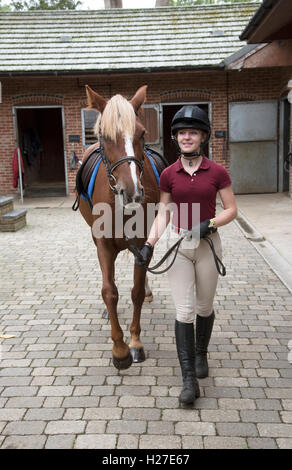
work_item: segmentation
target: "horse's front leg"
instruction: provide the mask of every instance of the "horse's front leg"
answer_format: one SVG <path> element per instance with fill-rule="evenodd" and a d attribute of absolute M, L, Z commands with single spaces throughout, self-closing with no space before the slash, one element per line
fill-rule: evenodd
<path fill-rule="evenodd" d="M 131 337 L 129 347 L 133 358 L 133 362 L 143 362 L 145 359 L 145 355 L 143 345 L 140 339 L 141 328 L 140 323 L 141 311 L 143 303 L 145 296 L 145 284 L 146 270 L 142 269 L 136 265 L 134 267 L 134 285 L 132 291 L 133 313 L 133 319 L 130 328 Z"/>
<path fill-rule="evenodd" d="M 114 265 L 118 252 L 112 248 L 108 247 L 105 243 L 99 242 L 101 243 L 97 243 L 97 249 L 100 266 L 102 274 L 102 296 L 108 311 L 111 325 L 111 337 L 114 343 L 112 350 L 114 366 L 118 369 L 126 369 L 130 367 L 132 363 L 132 357 L 128 345 L 124 342 L 123 337 L 124 335 L 118 320 L 117 310 L 118 296 L 118 291 L 114 281 Z"/>
<path fill-rule="evenodd" d="M 145 297 L 144 302 L 152 302 L 153 300 L 153 295 L 150 287 L 149 284 L 147 275 L 146 274 L 145 281 Z"/>

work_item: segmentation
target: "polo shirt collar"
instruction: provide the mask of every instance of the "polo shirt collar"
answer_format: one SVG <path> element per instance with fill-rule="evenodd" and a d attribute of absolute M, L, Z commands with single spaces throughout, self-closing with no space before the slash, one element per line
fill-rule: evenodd
<path fill-rule="evenodd" d="M 202 169 L 205 170 L 209 169 L 210 167 L 210 161 L 207 157 L 203 155 L 203 158 L 200 166 L 197 171 Z M 176 168 L 175 168 L 177 172 L 184 170 L 183 166 L 181 162 L 181 156 L 179 156 L 175 164 L 176 166 Z"/>

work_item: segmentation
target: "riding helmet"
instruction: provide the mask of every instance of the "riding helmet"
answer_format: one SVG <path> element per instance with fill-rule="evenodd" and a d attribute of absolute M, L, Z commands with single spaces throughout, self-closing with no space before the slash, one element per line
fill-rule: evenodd
<path fill-rule="evenodd" d="M 187 128 L 197 129 L 201 130 L 207 134 L 207 137 L 204 143 L 207 143 L 210 137 L 211 132 L 211 128 L 209 119 L 207 113 L 199 107 L 195 105 L 186 105 L 177 111 L 172 120 L 171 127 L 171 133 L 173 138 L 176 134 L 179 129 L 189 129 Z"/>

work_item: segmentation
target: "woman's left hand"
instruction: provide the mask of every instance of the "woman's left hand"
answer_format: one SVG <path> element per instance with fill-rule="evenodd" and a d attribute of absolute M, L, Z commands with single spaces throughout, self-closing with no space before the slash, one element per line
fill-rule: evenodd
<path fill-rule="evenodd" d="M 212 228 L 208 226 L 210 225 L 210 219 L 205 219 L 204 221 L 200 223 L 200 238 L 202 238 L 208 234 L 212 232 Z"/>

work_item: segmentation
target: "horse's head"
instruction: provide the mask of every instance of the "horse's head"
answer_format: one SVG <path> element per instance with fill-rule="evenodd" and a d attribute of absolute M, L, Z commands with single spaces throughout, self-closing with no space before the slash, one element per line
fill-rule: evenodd
<path fill-rule="evenodd" d="M 88 109 L 95 109 L 100 112 L 95 128 L 96 135 L 100 141 L 109 179 L 110 186 L 119 197 L 124 207 L 135 208 L 142 203 L 144 196 L 144 189 L 141 183 L 141 177 L 143 172 L 144 156 L 144 149 L 143 149 L 145 129 L 138 117 L 138 111 L 146 99 L 146 92 L 147 86 L 140 87 L 130 102 L 120 95 L 113 96 L 108 102 L 101 96 L 86 85 L 86 89 L 88 100 Z"/>

